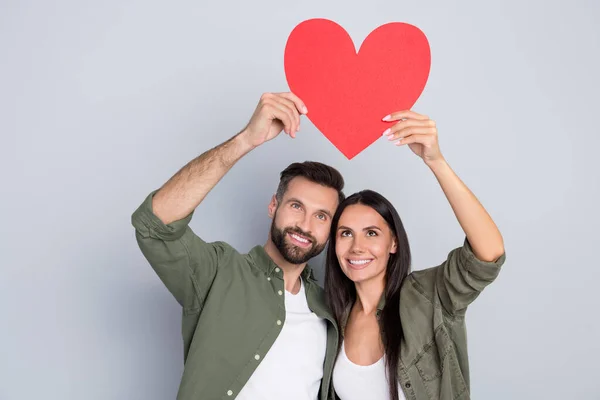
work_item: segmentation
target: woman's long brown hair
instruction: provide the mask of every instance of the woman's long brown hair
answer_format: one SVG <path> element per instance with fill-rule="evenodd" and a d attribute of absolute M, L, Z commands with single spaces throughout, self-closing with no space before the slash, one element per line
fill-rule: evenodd
<path fill-rule="evenodd" d="M 386 357 L 386 370 L 389 386 L 390 400 L 398 400 L 398 383 L 397 374 L 400 351 L 400 345 L 403 339 L 403 333 L 400 318 L 400 290 L 403 282 L 410 270 L 411 256 L 408 240 L 403 224 L 397 212 L 391 203 L 384 197 L 378 193 L 370 190 L 364 190 L 350 196 L 340 204 L 332 220 L 329 242 L 326 259 L 325 276 L 325 289 L 327 301 L 339 325 L 345 312 L 356 300 L 356 291 L 354 283 L 344 274 L 339 264 L 335 251 L 338 225 L 340 217 L 346 207 L 356 204 L 361 204 L 372 208 L 386 221 L 397 243 L 397 252 L 390 255 L 385 276 L 386 280 L 384 292 L 385 298 L 385 305 L 379 317 L 380 332 Z M 340 330 L 340 346 L 342 339 Z"/>

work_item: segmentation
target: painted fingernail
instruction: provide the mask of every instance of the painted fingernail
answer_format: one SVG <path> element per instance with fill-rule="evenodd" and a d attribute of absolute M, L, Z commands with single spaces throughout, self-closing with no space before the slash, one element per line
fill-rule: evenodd
<path fill-rule="evenodd" d="M 391 132 L 391 128 L 389 128 L 385 130 L 382 135 L 386 135 L 390 133 Z"/>
<path fill-rule="evenodd" d="M 389 121 L 391 119 L 391 115 L 388 115 L 386 116 L 381 120 L 385 121 Z"/>

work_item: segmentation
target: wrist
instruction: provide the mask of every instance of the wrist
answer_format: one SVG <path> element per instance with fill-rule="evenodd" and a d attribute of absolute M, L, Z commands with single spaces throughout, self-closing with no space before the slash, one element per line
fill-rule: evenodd
<path fill-rule="evenodd" d="M 259 144 L 253 143 L 251 139 L 251 137 L 247 129 L 248 128 L 245 128 L 234 137 L 234 141 L 236 141 L 243 153 L 245 153 L 249 152 L 255 148 L 259 146 Z"/>
<path fill-rule="evenodd" d="M 447 162 L 442 155 L 438 158 L 433 160 L 425 160 L 425 164 L 435 173 L 437 171 L 441 170 L 441 169 L 449 167 L 448 163 Z"/>

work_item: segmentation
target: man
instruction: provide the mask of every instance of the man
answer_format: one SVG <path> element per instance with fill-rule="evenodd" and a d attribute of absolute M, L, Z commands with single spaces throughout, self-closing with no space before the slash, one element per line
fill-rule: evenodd
<path fill-rule="evenodd" d="M 205 243 L 188 226 L 194 210 L 231 167 L 243 156 L 256 147 L 276 137 L 283 130 L 293 138 L 299 129 L 300 116 L 308 112 L 301 100 L 291 93 L 269 94 L 263 95 L 248 125 L 234 137 L 191 161 L 157 191 L 151 193 L 132 216 L 138 243 L 143 253 L 158 275 L 183 308 L 184 371 L 177 400 L 216 399 L 268 400 L 275 399 L 326 399 L 332 395 L 331 374 L 338 344 L 338 331 L 332 315 L 326 306 L 322 289 L 317 285 L 307 264 L 308 260 L 321 252 L 326 244 L 333 214 L 343 198 L 343 179 L 337 170 L 317 162 L 293 163 L 282 172 L 279 186 L 268 207 L 272 222 L 267 242 L 262 246 L 256 246 L 247 254 L 241 254 L 224 242 Z"/>

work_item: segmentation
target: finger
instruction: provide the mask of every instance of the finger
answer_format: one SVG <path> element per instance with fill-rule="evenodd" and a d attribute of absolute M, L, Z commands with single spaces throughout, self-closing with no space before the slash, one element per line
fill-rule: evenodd
<path fill-rule="evenodd" d="M 307 114 L 308 110 L 305 104 L 304 103 L 298 96 L 291 92 L 287 92 L 285 93 L 280 93 L 280 97 L 281 96 L 293 102 L 295 105 L 298 111 L 299 112 L 303 114 Z"/>
<path fill-rule="evenodd" d="M 388 135 L 392 133 L 396 132 L 407 127 L 430 127 L 435 128 L 436 125 L 434 121 L 430 120 L 424 120 L 409 119 L 400 121 L 391 127 L 387 128 L 383 133 L 383 135 Z"/>
<path fill-rule="evenodd" d="M 389 121 L 405 119 L 410 119 L 425 120 L 429 119 L 429 117 L 425 115 L 419 114 L 410 110 L 405 110 L 401 111 L 398 111 L 386 116 L 381 120 L 385 121 Z"/>
<path fill-rule="evenodd" d="M 300 114 L 296 107 L 295 103 L 292 101 L 282 96 L 279 96 L 276 101 L 279 102 L 291 112 L 294 118 L 294 126 L 293 133 L 299 131 L 300 119 Z"/>
<path fill-rule="evenodd" d="M 273 99 L 266 100 L 266 103 L 271 105 L 281 112 L 285 114 L 289 123 L 289 129 L 286 133 L 290 134 L 294 133 L 295 125 L 295 118 L 292 109 L 291 109 L 285 105 L 278 99 L 273 98 Z"/>
<path fill-rule="evenodd" d="M 418 143 L 423 145 L 428 146 L 434 143 L 435 139 L 434 135 L 418 134 L 414 134 L 407 137 L 402 138 L 394 144 L 397 146 L 405 145 L 407 144 Z"/>
<path fill-rule="evenodd" d="M 276 119 L 280 121 L 284 126 L 284 130 L 286 133 L 291 135 L 292 129 L 292 118 L 286 108 L 280 106 L 275 102 L 273 102 L 266 100 L 263 105 L 263 109 L 268 115 L 269 119 Z"/>
<path fill-rule="evenodd" d="M 289 118 L 284 117 L 281 113 L 280 109 L 276 103 L 276 99 L 277 95 L 272 93 L 267 92 L 262 94 L 259 103 L 261 111 L 266 109 L 266 111 L 270 120 L 277 119 L 284 125 L 284 129 L 283 129 L 286 134 L 290 134 L 291 130 L 292 130 L 291 125 Z"/>
<path fill-rule="evenodd" d="M 387 135 L 389 141 L 408 137 L 414 135 L 430 135 L 434 137 L 436 136 L 436 128 L 426 127 L 407 127 L 391 133 Z"/>

